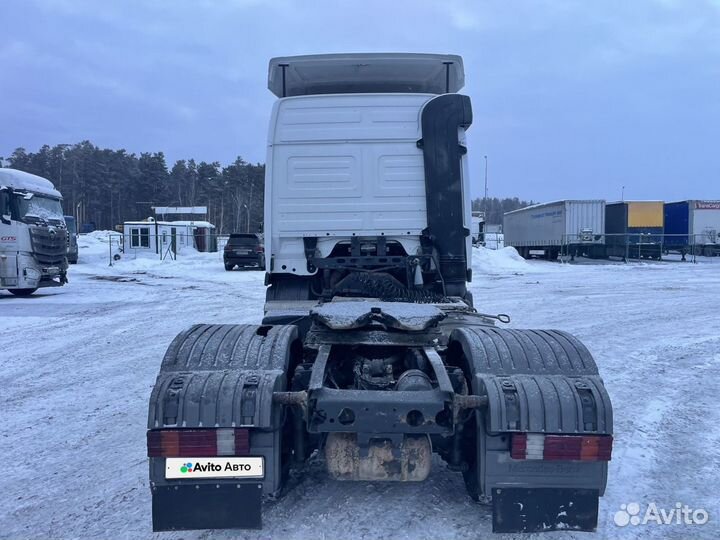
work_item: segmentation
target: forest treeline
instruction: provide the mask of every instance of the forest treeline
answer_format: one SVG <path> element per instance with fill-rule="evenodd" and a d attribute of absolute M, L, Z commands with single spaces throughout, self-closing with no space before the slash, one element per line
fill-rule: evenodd
<path fill-rule="evenodd" d="M 510 198 L 486 198 L 477 198 L 472 201 L 472 211 L 485 211 L 485 222 L 489 224 L 503 224 L 503 214 L 507 212 L 528 206 L 535 203 L 531 201 L 520 200 L 518 197 Z"/>
<path fill-rule="evenodd" d="M 126 221 L 144 219 L 154 215 L 151 206 L 208 206 L 208 221 L 216 225 L 218 234 L 240 231 L 258 232 L 262 230 L 264 191 L 264 165 L 247 163 L 240 156 L 231 164 L 224 166 L 217 162 L 197 162 L 193 159 L 179 160 L 169 167 L 162 152 L 133 154 L 123 150 L 102 149 L 87 141 L 72 145 L 43 146 L 35 153 L 18 148 L 0 164 L 50 179 L 63 196 L 63 207 L 66 215 L 75 215 L 79 223 L 93 222 L 97 229 L 110 229 Z"/>
<path fill-rule="evenodd" d="M 63 204 L 65 215 L 75 215 L 79 223 L 93 222 L 97 229 L 111 229 L 125 221 L 138 220 L 153 216 L 152 206 L 208 206 L 208 221 L 216 225 L 218 233 L 262 231 L 264 196 L 264 165 L 247 163 L 240 156 L 231 164 L 224 166 L 217 162 L 197 162 L 193 159 L 179 160 L 169 166 L 162 152 L 133 154 L 123 150 L 102 149 L 87 141 L 72 145 L 42 146 L 37 152 L 29 152 L 23 148 L 18 148 L 8 157 L 0 160 L 0 166 L 7 166 L 50 179 L 64 197 Z M 472 201 L 472 209 L 485 211 L 487 223 L 502 223 L 502 213 L 532 204 L 515 198 L 479 198 Z"/>

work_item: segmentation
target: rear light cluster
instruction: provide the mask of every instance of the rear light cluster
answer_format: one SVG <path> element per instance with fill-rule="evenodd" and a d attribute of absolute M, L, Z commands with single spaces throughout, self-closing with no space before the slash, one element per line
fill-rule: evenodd
<path fill-rule="evenodd" d="M 549 435 L 530 433 L 514 433 L 511 440 L 511 458 L 521 460 L 568 460 L 591 461 L 610 461 L 611 457 L 613 437 L 609 435 Z"/>
<path fill-rule="evenodd" d="M 183 429 L 149 430 L 147 436 L 148 457 L 202 457 L 225 456 L 241 456 L 249 454 L 249 433 L 248 429 L 226 428 L 209 428 L 205 429 Z"/>
<path fill-rule="evenodd" d="M 264 253 L 264 246 L 260 245 L 255 248 L 255 251 L 258 253 Z"/>

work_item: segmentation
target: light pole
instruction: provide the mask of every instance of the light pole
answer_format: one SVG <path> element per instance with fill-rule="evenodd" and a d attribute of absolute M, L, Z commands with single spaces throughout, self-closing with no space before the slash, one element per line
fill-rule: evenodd
<path fill-rule="evenodd" d="M 624 191 L 625 187 L 623 184 L 621 192 L 621 201 L 625 202 L 624 201 Z"/>
<path fill-rule="evenodd" d="M 484 156 L 485 162 L 485 184 L 484 197 L 486 202 L 485 203 L 487 206 L 488 190 L 488 156 L 486 155 Z"/>

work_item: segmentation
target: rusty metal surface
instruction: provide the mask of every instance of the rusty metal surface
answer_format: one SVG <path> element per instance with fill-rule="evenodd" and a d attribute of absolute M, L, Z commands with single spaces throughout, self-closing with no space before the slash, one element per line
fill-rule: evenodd
<path fill-rule="evenodd" d="M 424 481 L 430 473 L 432 452 L 429 436 L 425 435 L 403 437 L 400 448 L 396 448 L 389 439 L 371 440 L 368 445 L 365 458 L 358 443 L 357 435 L 353 433 L 331 433 L 326 440 L 325 455 L 328 473 L 336 480 L 364 481 Z"/>

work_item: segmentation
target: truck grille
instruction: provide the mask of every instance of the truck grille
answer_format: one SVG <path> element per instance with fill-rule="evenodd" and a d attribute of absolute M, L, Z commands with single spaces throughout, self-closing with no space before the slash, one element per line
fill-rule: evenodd
<path fill-rule="evenodd" d="M 67 245 L 67 233 L 65 229 L 58 228 L 32 227 L 30 230 L 31 241 L 34 255 L 39 264 L 43 266 L 62 266 L 66 255 Z"/>

